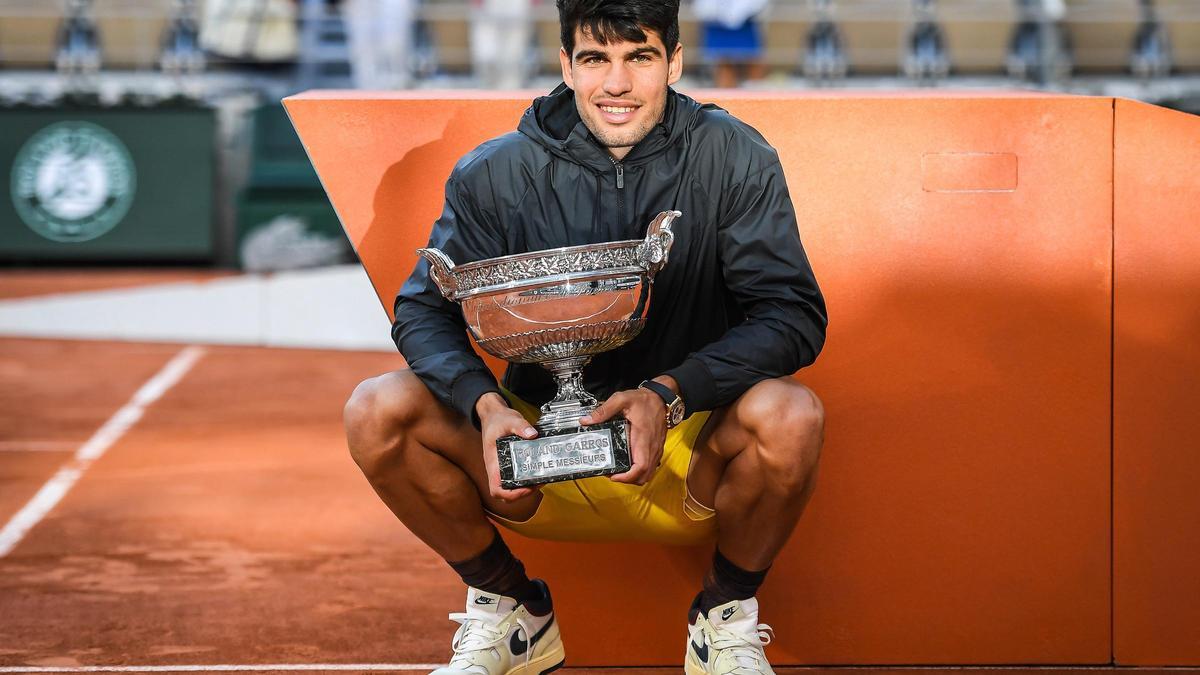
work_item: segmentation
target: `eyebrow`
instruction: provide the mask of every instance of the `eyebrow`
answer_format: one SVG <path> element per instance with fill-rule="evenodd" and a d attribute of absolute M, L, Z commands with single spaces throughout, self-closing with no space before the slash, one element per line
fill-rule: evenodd
<path fill-rule="evenodd" d="M 655 47 L 647 45 L 635 49 L 625 54 L 624 58 L 631 58 L 646 54 L 661 57 L 662 52 Z M 599 50 L 582 50 L 575 55 L 574 60 L 579 61 L 594 57 L 603 58 L 609 58 L 608 54 Z"/>

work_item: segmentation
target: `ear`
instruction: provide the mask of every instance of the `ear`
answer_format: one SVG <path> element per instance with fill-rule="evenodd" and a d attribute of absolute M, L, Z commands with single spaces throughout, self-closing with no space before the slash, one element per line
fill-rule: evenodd
<path fill-rule="evenodd" d="M 683 64 L 683 45 L 678 43 L 669 60 L 668 79 L 668 85 L 673 85 L 679 80 L 682 74 Z"/>
<path fill-rule="evenodd" d="M 565 48 L 560 47 L 559 57 L 563 80 L 570 89 L 574 90 L 571 57 L 565 50 Z"/>

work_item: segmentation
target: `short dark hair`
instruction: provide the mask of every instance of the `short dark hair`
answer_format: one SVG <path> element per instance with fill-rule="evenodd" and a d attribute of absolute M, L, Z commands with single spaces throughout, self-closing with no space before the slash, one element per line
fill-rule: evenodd
<path fill-rule="evenodd" d="M 665 56 L 669 58 L 673 53 L 679 41 L 679 0 L 555 0 L 559 15 L 561 44 L 568 55 L 573 54 L 576 28 L 580 28 L 601 44 L 607 45 L 609 41 L 647 42 L 646 28 L 660 35 L 667 52 Z"/>

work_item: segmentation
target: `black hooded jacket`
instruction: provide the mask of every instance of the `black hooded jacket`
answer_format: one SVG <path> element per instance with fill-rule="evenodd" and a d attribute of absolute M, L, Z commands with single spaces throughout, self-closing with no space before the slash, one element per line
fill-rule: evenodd
<path fill-rule="evenodd" d="M 824 342 L 827 319 L 824 301 L 799 238 L 795 215 L 777 153 L 758 132 L 721 109 L 670 90 L 663 120 L 618 163 L 594 139 L 580 118 L 570 89 L 563 85 L 533 102 L 515 131 L 484 143 L 459 161 L 446 184 L 445 205 L 428 241 L 458 264 L 527 251 L 644 237 L 649 222 L 661 211 L 673 209 L 683 212 L 673 225 L 675 240 L 668 263 L 656 277 L 647 322 L 641 334 L 623 347 L 594 357 L 584 372 L 586 388 L 600 398 L 665 373 L 677 380 L 688 414 L 727 405 L 760 380 L 791 374 L 814 361 Z M 459 306 L 442 298 L 422 259 L 397 295 L 392 337 L 411 368 L 438 398 L 473 420 L 477 398 L 498 388 L 494 377 L 471 348 Z M 513 365 L 506 370 L 504 386 L 526 400 L 540 404 L 553 396 L 554 382 L 540 365 Z"/>

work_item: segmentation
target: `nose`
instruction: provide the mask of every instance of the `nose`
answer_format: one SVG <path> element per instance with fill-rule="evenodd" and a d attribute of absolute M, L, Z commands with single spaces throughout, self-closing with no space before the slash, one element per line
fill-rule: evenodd
<path fill-rule="evenodd" d="M 617 62 L 613 62 L 609 67 L 603 82 L 603 88 L 606 94 L 613 96 L 619 96 L 629 92 L 632 88 L 632 79 L 625 63 Z"/>

